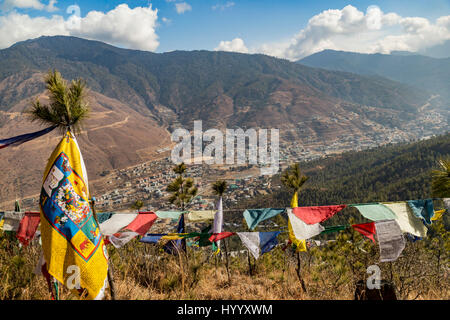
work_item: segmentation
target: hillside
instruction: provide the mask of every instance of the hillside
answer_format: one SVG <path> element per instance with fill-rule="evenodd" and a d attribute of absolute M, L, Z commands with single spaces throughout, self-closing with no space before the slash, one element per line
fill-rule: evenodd
<path fill-rule="evenodd" d="M 90 101 L 93 117 L 87 121 L 84 133 L 79 138 L 91 181 L 101 179 L 100 172 L 129 167 L 161 156 L 156 150 L 171 146 L 170 135 L 174 128 L 181 125 L 190 130 L 194 120 L 204 120 L 203 128 L 263 127 L 280 129 L 280 139 L 285 142 L 300 144 L 328 145 L 348 138 L 375 143 L 389 141 L 394 137 L 401 138 L 423 136 L 441 130 L 440 115 L 429 102 L 429 93 L 384 78 L 362 76 L 351 73 L 321 70 L 262 55 L 253 55 L 225 52 L 194 51 L 190 52 L 178 51 L 160 54 L 117 48 L 100 42 L 71 37 L 56 36 L 24 41 L 0 51 L 0 137 L 5 138 L 39 129 L 28 122 L 21 113 L 35 98 L 46 99 L 43 77 L 49 69 L 58 69 L 67 80 L 83 77 L 90 89 Z M 58 139 L 56 132 L 46 137 L 2 152 L 0 167 L 0 202 L 37 194 L 40 188 L 41 175 L 47 158 Z M 426 117 L 417 115 L 423 106 L 430 106 Z"/>
<path fill-rule="evenodd" d="M 161 104 L 174 112 L 183 112 L 180 116 L 182 121 L 189 121 L 194 116 L 204 114 L 220 96 L 232 98 L 234 112 L 248 105 L 254 108 L 263 107 L 273 92 L 289 83 L 303 91 L 305 95 L 318 97 L 327 96 L 365 105 L 409 110 L 425 101 L 428 96 L 423 92 L 418 92 L 404 85 L 384 79 L 366 77 L 340 72 L 331 72 L 311 68 L 263 55 L 252 55 L 224 52 L 193 51 L 189 52 L 178 51 L 160 54 L 141 51 L 121 49 L 99 42 L 70 37 L 44 37 L 19 43 L 9 48 L 0 51 L 0 82 L 11 76 L 21 74 L 23 80 L 34 72 L 56 68 L 61 71 L 66 78 L 84 77 L 92 89 L 108 96 L 128 103 L 136 109 L 144 106 L 153 111 Z M 3 110 L 26 95 L 36 94 L 43 87 L 35 86 L 21 95 L 9 96 L 1 92 L 0 106 Z M 197 112 L 193 115 L 186 115 L 192 111 Z"/>
<path fill-rule="evenodd" d="M 297 62 L 303 65 L 330 70 L 344 71 L 362 75 L 380 76 L 421 88 L 442 96 L 447 107 L 450 100 L 450 58 L 446 58 L 438 59 L 411 53 L 405 54 L 362 54 L 360 53 L 328 50 L 323 51 L 304 58 Z"/>

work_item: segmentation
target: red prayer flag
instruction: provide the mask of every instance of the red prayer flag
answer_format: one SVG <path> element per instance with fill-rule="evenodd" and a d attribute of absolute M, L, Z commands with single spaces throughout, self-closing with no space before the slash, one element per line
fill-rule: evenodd
<path fill-rule="evenodd" d="M 25 214 L 20 223 L 16 236 L 21 243 L 26 247 L 33 238 L 37 230 L 38 226 L 40 222 L 40 213 L 38 212 L 25 212 Z"/>
<path fill-rule="evenodd" d="M 151 212 L 139 212 L 139 213 L 135 219 L 127 226 L 124 229 L 136 232 L 137 233 L 142 236 L 144 236 L 151 227 L 156 220 L 157 219 L 157 215 L 155 213 Z"/>
<path fill-rule="evenodd" d="M 308 224 L 314 224 L 322 222 L 332 217 L 332 216 L 346 207 L 346 205 L 334 205 L 330 206 L 318 206 L 302 207 L 298 207 L 292 208 L 293 214 L 303 221 Z"/>
<path fill-rule="evenodd" d="M 352 225 L 353 228 L 357 231 L 371 240 L 375 243 L 374 235 L 376 234 L 375 223 L 376 222 L 371 222 L 369 223 Z"/>
<path fill-rule="evenodd" d="M 210 242 L 215 242 L 231 236 L 236 234 L 233 232 L 223 232 L 219 233 L 213 233 L 209 239 Z"/>

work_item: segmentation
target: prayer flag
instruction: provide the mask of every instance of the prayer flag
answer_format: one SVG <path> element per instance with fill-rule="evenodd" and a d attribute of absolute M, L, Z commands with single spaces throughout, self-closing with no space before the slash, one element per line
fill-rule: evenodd
<path fill-rule="evenodd" d="M 377 237 L 380 249 L 380 262 L 387 262 L 394 261 L 400 256 L 402 252 L 405 247 L 405 241 L 401 230 L 396 220 L 386 220 L 382 221 L 376 221 L 375 226 Z"/>
<path fill-rule="evenodd" d="M 19 240 L 24 246 L 28 245 L 30 240 L 32 240 L 35 234 L 37 229 L 40 222 L 40 212 L 25 212 L 25 215 L 21 221 L 16 235 Z"/>
<path fill-rule="evenodd" d="M 289 221 L 290 221 L 295 238 L 300 239 L 309 239 L 321 233 L 321 232 L 325 230 L 325 228 L 318 223 L 314 224 L 307 224 L 302 220 L 292 213 L 292 211 L 296 208 L 292 209 L 290 207 L 287 211 L 288 213 Z"/>
<path fill-rule="evenodd" d="M 76 139 L 71 133 L 67 132 L 51 155 L 45 170 L 40 198 L 41 220 L 41 237 L 43 252 L 49 274 L 61 283 L 65 284 L 73 278 L 73 266 L 78 267 L 79 273 L 78 282 L 81 288 L 77 292 L 83 297 L 90 299 L 102 299 L 107 282 L 108 256 L 102 235 L 89 204 L 89 193 L 87 173 Z"/>
<path fill-rule="evenodd" d="M 19 228 L 21 220 L 22 220 L 25 214 L 24 212 L 23 212 L 8 211 L 4 213 L 4 219 L 3 230 L 6 231 L 13 232 L 17 232 Z"/>
<path fill-rule="evenodd" d="M 271 250 L 278 244 L 277 237 L 280 233 L 278 230 L 274 232 L 238 232 L 236 233 L 240 238 L 242 242 L 248 249 L 257 260 L 261 255 Z"/>
<path fill-rule="evenodd" d="M 422 199 L 418 200 L 408 200 L 407 202 L 415 216 L 424 220 L 426 224 L 430 225 L 431 223 L 431 218 L 432 218 L 434 214 L 434 210 L 433 203 L 432 199 Z"/>
<path fill-rule="evenodd" d="M 181 211 L 156 211 L 156 214 L 158 218 L 162 219 L 166 219 L 179 220 L 181 214 L 183 214 L 183 212 Z"/>
<path fill-rule="evenodd" d="M 139 233 L 132 231 L 125 231 L 123 232 L 117 233 L 112 235 L 108 237 L 109 242 L 115 247 L 117 248 L 121 248 L 122 247 L 137 236 L 139 235 Z"/>
<path fill-rule="evenodd" d="M 185 243 L 186 243 L 184 239 L 181 239 L 177 240 L 172 240 L 167 243 L 164 247 L 164 251 L 171 254 L 178 254 L 179 251 L 182 250 L 186 251 L 186 247 Z M 177 233 L 184 233 L 185 228 L 184 219 L 184 214 L 182 214 L 179 221 L 177 229 Z"/>
<path fill-rule="evenodd" d="M 321 206 L 301 207 L 297 207 L 293 208 L 293 214 L 308 224 L 314 224 L 322 222 L 330 218 L 338 212 L 345 208 L 347 205 L 332 205 L 330 206 Z"/>
<path fill-rule="evenodd" d="M 387 207 L 394 212 L 397 218 L 395 219 L 399 225 L 402 232 L 409 233 L 419 237 L 425 237 L 427 233 L 427 227 L 423 224 L 422 220 L 416 217 L 409 206 L 406 202 L 396 202 L 392 203 L 381 203 Z"/>
<path fill-rule="evenodd" d="M 215 216 L 216 211 L 212 210 L 197 210 L 193 211 L 189 211 L 187 219 L 192 222 L 198 222 L 202 221 L 213 220 Z"/>
<path fill-rule="evenodd" d="M 435 221 L 440 219 L 446 211 L 446 209 L 442 209 L 442 210 L 435 211 L 433 217 L 432 216 L 431 221 Z"/>
<path fill-rule="evenodd" d="M 361 234 L 373 241 L 375 244 L 376 242 L 374 236 L 376 234 L 375 223 L 373 222 L 369 222 L 371 223 L 357 224 L 352 225 L 353 228 Z"/>
<path fill-rule="evenodd" d="M 325 226 L 325 228 L 321 233 L 321 234 L 325 234 L 334 232 L 338 232 L 346 229 L 350 226 L 344 225 L 338 225 L 336 226 Z"/>
<path fill-rule="evenodd" d="M 165 234 L 147 234 L 147 235 L 141 238 L 140 242 L 149 243 L 158 243 Z"/>
<path fill-rule="evenodd" d="M 375 203 L 377 204 L 362 204 L 352 205 L 350 206 L 356 207 L 363 216 L 368 219 L 373 221 L 386 220 L 392 220 L 397 218 L 394 212 L 387 207 L 381 204 Z"/>
<path fill-rule="evenodd" d="M 447 212 L 450 212 L 450 198 L 446 198 L 442 199 L 444 203 L 445 209 L 446 207 Z"/>
<path fill-rule="evenodd" d="M 296 246 L 296 251 L 307 251 L 306 240 L 304 239 L 297 239 L 295 236 L 290 219 L 288 219 L 289 244 L 290 243 L 291 243 Z M 291 208 L 299 207 L 298 206 L 298 196 L 297 192 L 295 192 L 291 200 Z"/>
<path fill-rule="evenodd" d="M 152 212 L 139 212 L 139 213 L 135 219 L 128 225 L 123 229 L 133 231 L 142 236 L 144 236 L 148 231 L 156 220 L 157 218 L 156 214 Z"/>
<path fill-rule="evenodd" d="M 55 129 L 58 126 L 53 126 L 48 128 L 32 133 L 25 134 L 10 138 L 0 140 L 0 149 L 10 146 L 17 146 L 25 142 L 32 140 L 48 133 Z"/>
<path fill-rule="evenodd" d="M 222 232 L 220 233 L 211 235 L 209 238 L 209 241 L 212 242 L 220 241 L 221 240 L 236 234 L 235 232 Z"/>
<path fill-rule="evenodd" d="M 112 212 L 99 212 L 101 213 L 96 213 L 97 217 L 98 223 L 101 224 L 112 217 L 115 214 Z"/>
<path fill-rule="evenodd" d="M 243 215 L 247 223 L 249 229 L 252 230 L 261 222 L 265 220 L 269 219 L 285 211 L 285 209 L 263 208 L 265 209 L 248 209 L 244 211 Z"/>
<path fill-rule="evenodd" d="M 217 211 L 215 214 L 212 233 L 216 234 L 220 233 L 222 232 L 223 222 L 223 211 L 222 198 L 221 196 L 217 204 Z M 220 240 L 214 240 L 215 244 L 215 248 L 217 252 L 220 251 Z"/>
<path fill-rule="evenodd" d="M 137 213 L 133 213 L 129 212 L 131 213 L 117 213 L 115 214 L 109 219 L 100 224 L 100 229 L 103 235 L 108 236 L 116 233 L 131 223 L 138 215 Z"/>

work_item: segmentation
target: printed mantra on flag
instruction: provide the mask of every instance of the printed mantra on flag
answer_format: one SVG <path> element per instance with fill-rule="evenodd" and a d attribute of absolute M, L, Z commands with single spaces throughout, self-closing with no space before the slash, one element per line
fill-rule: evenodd
<path fill-rule="evenodd" d="M 41 202 L 44 214 L 46 218 L 54 229 L 55 229 L 70 242 L 74 250 L 87 262 L 97 248 L 100 243 L 101 235 L 95 221 L 87 200 L 86 187 L 84 182 L 80 176 L 70 167 L 69 159 L 62 151 L 58 157 L 57 157 L 44 182 Z M 79 195 L 74 189 L 81 190 Z"/>

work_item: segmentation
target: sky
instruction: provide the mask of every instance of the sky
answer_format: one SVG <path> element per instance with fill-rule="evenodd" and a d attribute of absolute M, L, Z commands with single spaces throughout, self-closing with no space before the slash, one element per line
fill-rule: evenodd
<path fill-rule="evenodd" d="M 368 53 L 389 53 L 393 51 L 422 51 L 450 40 L 450 0 L 389 0 L 379 1 L 279 0 L 137 0 L 131 1 L 111 0 L 0 0 L 0 48 L 6 48 L 17 42 L 45 35 L 67 35 L 102 41 L 119 47 L 156 52 L 165 52 L 177 50 L 216 50 L 266 54 L 290 60 L 297 60 L 316 52 L 329 49 Z"/>

